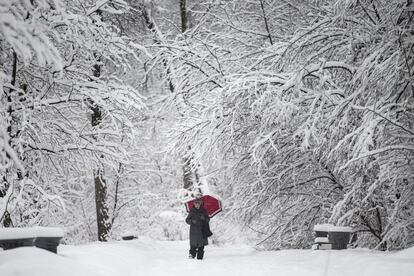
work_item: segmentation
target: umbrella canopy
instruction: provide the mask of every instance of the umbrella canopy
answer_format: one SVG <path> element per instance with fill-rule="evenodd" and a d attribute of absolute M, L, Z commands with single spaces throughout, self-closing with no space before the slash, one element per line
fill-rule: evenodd
<path fill-rule="evenodd" d="M 188 213 L 194 206 L 194 201 L 198 199 L 203 201 L 203 208 L 206 209 L 207 213 L 209 216 L 211 218 L 217 214 L 222 211 L 221 201 L 214 197 L 209 195 L 205 195 L 195 199 L 191 200 L 185 203 L 186 209 Z"/>

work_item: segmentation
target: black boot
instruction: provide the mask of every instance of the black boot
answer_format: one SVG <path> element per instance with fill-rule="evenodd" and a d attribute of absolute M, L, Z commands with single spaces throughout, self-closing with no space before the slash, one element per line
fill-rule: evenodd
<path fill-rule="evenodd" d="M 189 251 L 189 257 L 190 259 L 194 259 L 196 256 L 197 248 L 195 247 L 191 247 Z"/>
<path fill-rule="evenodd" d="M 197 251 L 197 258 L 198 260 L 202 260 L 204 255 L 204 247 L 199 247 Z"/>

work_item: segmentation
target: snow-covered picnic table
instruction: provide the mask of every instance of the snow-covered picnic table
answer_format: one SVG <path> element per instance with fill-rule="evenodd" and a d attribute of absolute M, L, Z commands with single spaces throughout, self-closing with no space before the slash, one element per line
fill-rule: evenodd
<path fill-rule="evenodd" d="M 336 226 L 329 224 L 316 224 L 313 229 L 316 237 L 313 249 L 346 249 L 349 244 L 351 239 L 351 235 L 353 231 L 351 227 L 341 226 Z"/>

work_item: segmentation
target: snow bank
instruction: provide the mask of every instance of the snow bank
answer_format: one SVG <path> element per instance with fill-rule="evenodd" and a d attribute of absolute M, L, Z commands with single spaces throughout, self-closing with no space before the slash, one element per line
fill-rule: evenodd
<path fill-rule="evenodd" d="M 0 251 L 0 270 L 2 276 L 10 276 L 15 275 L 26 276 L 74 276 L 72 275 L 81 276 L 102 276 L 105 274 L 100 274 L 91 266 L 81 264 L 79 261 L 49 252 L 49 251 L 33 247 L 21 247 L 12 250 Z"/>
<path fill-rule="evenodd" d="M 159 241 L 143 237 L 137 240 L 87 244 L 78 246 L 63 245 L 59 246 L 59 254 L 54 254 L 44 250 L 33 247 L 19 248 L 0 252 L 0 270 L 2 276 L 20 275 L 25 276 L 73 276 L 124 276 L 128 275 L 169 276 L 195 275 L 200 276 L 249 276 L 253 275 L 268 276 L 280 275 L 293 276 L 353 276 L 357 275 L 372 276 L 414 276 L 414 248 L 398 252 L 383 252 L 364 249 L 332 250 L 323 251 L 301 250 L 255 251 L 251 246 L 239 245 L 218 247 L 210 245 L 206 247 L 205 259 L 201 261 L 188 259 L 188 241 Z"/>

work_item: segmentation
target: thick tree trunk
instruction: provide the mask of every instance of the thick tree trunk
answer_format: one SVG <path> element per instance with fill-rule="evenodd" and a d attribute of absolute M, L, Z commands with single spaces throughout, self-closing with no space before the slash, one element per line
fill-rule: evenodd
<path fill-rule="evenodd" d="M 103 177 L 103 169 L 98 169 L 94 171 L 95 194 L 96 210 L 97 219 L 98 241 L 108 241 L 108 234 L 110 230 L 110 227 L 107 204 L 106 206 L 107 190 L 106 183 Z"/>
<path fill-rule="evenodd" d="M 107 189 L 106 182 L 104 176 L 104 171 L 103 167 L 95 168 L 93 172 L 94 176 L 95 194 L 96 213 L 97 223 L 97 232 L 99 241 L 107 241 L 109 232 L 111 227 L 109 220 L 107 202 L 106 203 L 107 195 Z M 100 125 L 102 121 L 102 113 L 100 107 L 96 103 L 91 100 L 90 104 L 90 108 L 92 111 L 91 123 L 93 128 L 94 128 Z M 99 78 L 101 74 L 101 67 L 99 64 L 95 64 L 93 68 L 93 73 L 94 77 Z"/>

